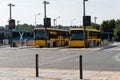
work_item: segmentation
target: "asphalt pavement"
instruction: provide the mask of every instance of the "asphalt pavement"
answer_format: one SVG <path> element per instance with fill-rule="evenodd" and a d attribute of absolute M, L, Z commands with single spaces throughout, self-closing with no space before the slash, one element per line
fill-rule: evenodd
<path fill-rule="evenodd" d="M 35 68 L 7 68 L 1 67 L 0 70 L 0 80 L 80 80 L 80 76 L 79 76 L 80 74 L 78 70 L 66 70 L 60 69 L 62 70 L 58 69 L 60 70 L 54 69 L 39 69 L 39 77 L 36 77 Z M 83 79 L 81 80 L 120 80 L 120 72 L 118 71 L 97 71 L 93 70 L 95 71 L 91 70 L 93 71 L 87 70 L 83 70 Z M 109 48 L 114 47 L 120 46 L 120 43 L 118 42 L 113 42 L 115 43 L 111 43 L 111 44 L 100 47 L 92 48 L 83 48 L 83 50 L 100 50 Z M 6 47 L 7 46 L 3 46 L 0 48 L 14 49 L 15 49 L 15 48 L 12 48 L 8 46 Z M 16 49 L 21 48 L 28 48 L 30 47 L 25 47 L 26 46 L 22 47 L 15 47 L 17 48 Z M 42 49 L 46 49 L 48 48 L 44 48 Z M 58 49 L 57 47 L 56 49 Z"/>

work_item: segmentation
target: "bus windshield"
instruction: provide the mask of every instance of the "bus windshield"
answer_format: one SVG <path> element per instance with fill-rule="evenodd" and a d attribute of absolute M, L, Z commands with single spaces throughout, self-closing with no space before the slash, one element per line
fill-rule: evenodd
<path fill-rule="evenodd" d="M 36 30 L 34 31 L 35 35 L 35 39 L 38 40 L 44 40 L 45 38 L 45 34 L 44 30 Z"/>
<path fill-rule="evenodd" d="M 70 39 L 73 40 L 83 40 L 83 31 L 81 30 L 73 30 L 71 31 L 70 32 Z"/>

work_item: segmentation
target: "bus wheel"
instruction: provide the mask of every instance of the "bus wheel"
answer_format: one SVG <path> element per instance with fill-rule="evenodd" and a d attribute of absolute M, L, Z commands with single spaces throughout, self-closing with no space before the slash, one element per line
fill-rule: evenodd
<path fill-rule="evenodd" d="M 54 41 L 53 43 L 53 47 L 56 47 L 56 43 Z"/>
<path fill-rule="evenodd" d="M 65 45 L 66 46 L 68 46 L 68 42 L 66 40 Z"/>
<path fill-rule="evenodd" d="M 42 48 L 42 46 L 39 46 L 39 48 Z"/>

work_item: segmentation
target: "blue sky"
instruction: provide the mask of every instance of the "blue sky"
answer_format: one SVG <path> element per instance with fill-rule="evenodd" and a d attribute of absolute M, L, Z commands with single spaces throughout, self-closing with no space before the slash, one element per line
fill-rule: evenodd
<path fill-rule="evenodd" d="M 37 17 L 37 24 L 43 24 L 44 10 L 43 4 L 41 3 L 45 0 L 0 0 L 0 26 L 5 26 L 3 25 L 8 24 L 9 16 L 9 9 L 8 4 L 11 3 L 15 4 L 15 7 L 12 7 L 12 18 L 16 20 L 16 21 L 20 21 L 20 24 L 26 23 L 29 24 L 35 24 L 35 15 L 39 13 L 41 14 L 38 16 Z M 51 17 L 51 21 L 53 26 L 53 19 L 57 18 L 57 24 L 66 25 L 71 25 L 71 21 L 73 25 L 82 25 L 83 7 L 83 0 L 46 0 L 51 3 L 47 5 L 47 17 Z M 92 22 L 94 22 L 94 17 L 97 17 L 97 23 L 101 24 L 103 20 L 116 19 L 120 19 L 120 9 L 119 11 L 120 4 L 119 6 L 120 0 L 88 0 L 86 3 L 86 15 L 91 15 L 92 19 Z M 75 19 L 74 21 L 71 20 Z M 60 18 L 57 17 L 61 16 L 60 17 Z"/>

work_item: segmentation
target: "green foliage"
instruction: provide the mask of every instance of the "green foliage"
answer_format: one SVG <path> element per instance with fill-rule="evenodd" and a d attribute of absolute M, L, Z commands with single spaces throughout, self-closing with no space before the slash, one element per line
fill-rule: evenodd
<path fill-rule="evenodd" d="M 114 40 L 116 41 L 120 41 L 120 19 L 116 20 L 113 19 L 111 20 L 102 21 L 104 22 L 101 24 L 100 30 L 103 32 L 113 32 L 114 36 Z"/>
<path fill-rule="evenodd" d="M 41 23 L 40 25 L 36 25 L 37 28 L 43 28 L 44 27 Z"/>
<path fill-rule="evenodd" d="M 115 25 L 116 28 L 114 30 L 114 40 L 116 41 L 120 41 L 120 19 L 116 20 L 116 27 Z"/>
<path fill-rule="evenodd" d="M 88 26 L 85 28 L 90 29 L 94 29 L 93 26 Z"/>
<path fill-rule="evenodd" d="M 100 29 L 100 25 L 99 24 L 91 23 L 91 26 L 95 29 L 99 30 Z"/>
<path fill-rule="evenodd" d="M 103 23 L 101 25 L 100 30 L 103 32 L 113 32 L 116 25 L 116 23 L 114 19 L 110 20 L 103 21 Z"/>
<path fill-rule="evenodd" d="M 119 19 L 117 20 L 116 20 L 115 24 L 116 22 L 116 28 L 120 26 L 120 19 Z"/>
<path fill-rule="evenodd" d="M 114 40 L 116 41 L 120 41 L 120 26 L 114 29 Z"/>
<path fill-rule="evenodd" d="M 19 25 L 17 25 L 15 29 L 18 30 L 31 31 L 33 30 L 34 26 L 33 25 L 23 24 L 24 25 L 21 24 Z"/>

